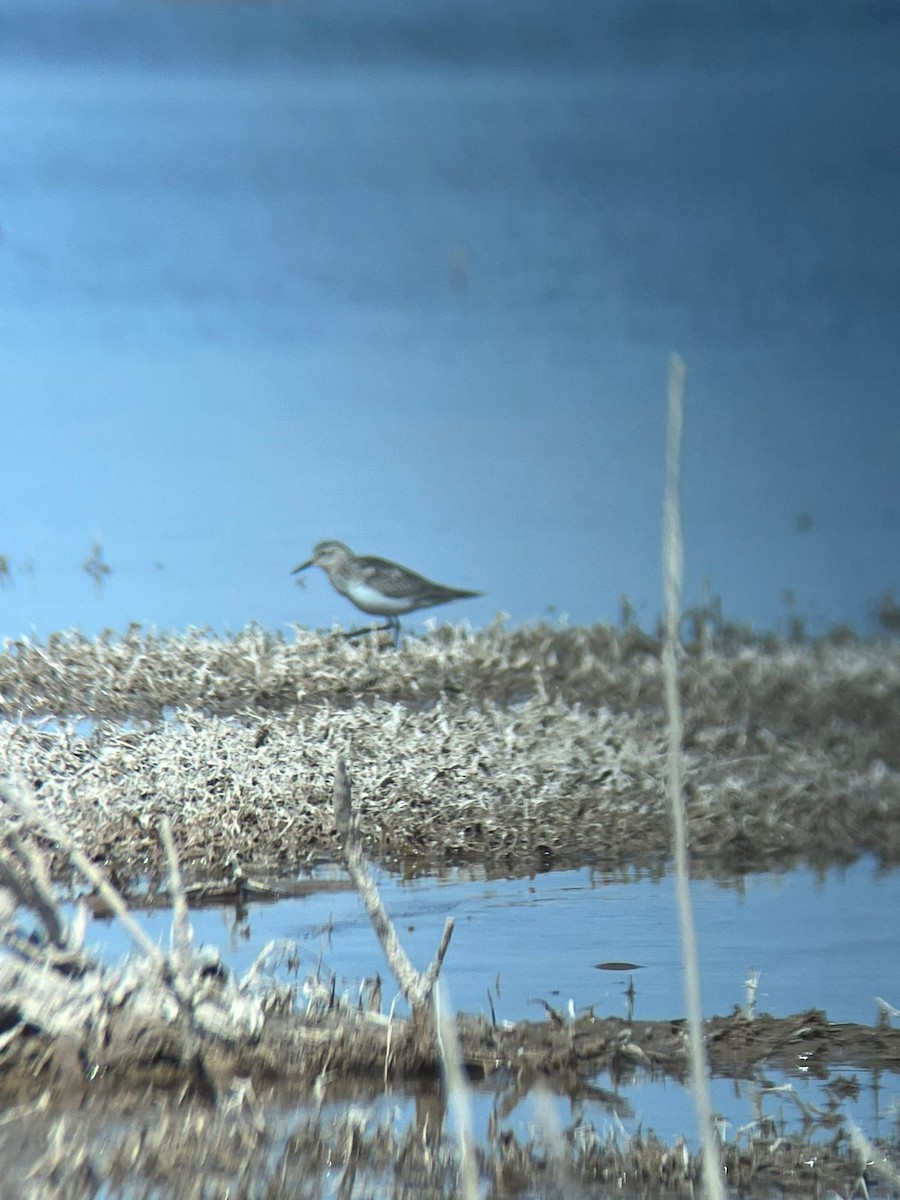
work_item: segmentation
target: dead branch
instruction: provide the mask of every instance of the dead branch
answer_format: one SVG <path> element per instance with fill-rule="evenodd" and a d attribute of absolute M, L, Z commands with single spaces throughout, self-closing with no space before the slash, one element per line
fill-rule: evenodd
<path fill-rule="evenodd" d="M 190 967 L 192 935 L 185 892 L 168 816 L 164 816 L 160 823 L 160 837 L 164 848 L 169 869 L 170 884 L 169 888 L 172 907 L 172 955 L 175 968 L 181 984 L 186 980 Z"/>
<path fill-rule="evenodd" d="M 84 877 L 100 894 L 108 906 L 119 919 L 134 944 L 165 974 L 167 964 L 164 956 L 157 946 L 144 932 L 131 915 L 125 902 L 97 865 L 93 863 L 58 822 L 49 814 L 39 808 L 33 797 L 29 796 L 24 787 L 7 778 L 0 783 L 0 797 L 20 814 L 31 826 L 39 829 L 66 852 L 72 862 Z"/>
<path fill-rule="evenodd" d="M 358 831 L 358 823 L 353 813 L 350 781 L 342 758 L 337 759 L 333 792 L 335 822 L 348 872 L 363 901 L 389 965 L 404 995 L 415 1012 L 424 1011 L 429 1004 L 453 932 L 454 922 L 452 918 L 447 919 L 435 958 L 423 974 L 416 971 L 402 947 L 395 928 L 383 904 L 375 882 L 365 866 Z"/>
<path fill-rule="evenodd" d="M 40 921 L 50 942 L 62 951 L 68 950 L 68 930 L 52 894 L 49 873 L 39 852 L 11 826 L 4 831 L 5 848 L 0 854 L 0 883 L 12 891 L 20 904 L 33 911 Z"/>

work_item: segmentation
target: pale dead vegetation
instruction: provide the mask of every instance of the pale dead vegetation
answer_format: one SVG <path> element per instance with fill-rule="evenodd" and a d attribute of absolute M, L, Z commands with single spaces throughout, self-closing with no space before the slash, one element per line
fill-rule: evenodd
<path fill-rule="evenodd" d="M 482 1017 L 432 1020 L 430 1002 L 453 929 L 449 921 L 431 966 L 418 973 L 407 959 L 362 858 L 349 780 L 337 764 L 332 808 L 346 864 L 361 893 L 411 1014 L 407 1017 L 354 1003 L 314 970 L 291 985 L 272 976 L 273 959 L 297 954 L 291 946 L 267 947 L 241 979 L 233 976 L 214 949 L 194 947 L 174 848 L 164 824 L 161 829 L 174 901 L 171 946 L 167 951 L 146 940 L 110 881 L 20 787 L 4 783 L 5 830 L 0 856 L 0 1086 L 6 1103 L 0 1116 L 0 1153 L 11 1194 L 34 1199 L 116 1197 L 126 1200 L 339 1195 L 349 1200 L 377 1195 L 444 1198 L 463 1195 L 594 1196 L 615 1189 L 630 1196 L 695 1195 L 702 1161 L 683 1146 L 669 1147 L 653 1137 L 602 1135 L 583 1119 L 524 1144 L 502 1126 L 502 1117 L 537 1085 L 577 1103 L 589 1099 L 618 1113 L 628 1102 L 597 1084 L 599 1072 L 607 1072 L 614 1088 L 641 1072 L 685 1081 L 689 1064 L 683 1021 L 635 1021 L 551 1012 L 549 1021 L 497 1025 Z M 707 1023 L 713 1070 L 740 1078 L 772 1061 L 799 1072 L 822 1068 L 830 1058 L 865 1069 L 896 1070 L 900 1060 L 900 1030 L 831 1025 L 819 1012 L 778 1020 L 738 1013 Z M 835 1135 L 837 1113 L 803 1106 L 806 1139 L 827 1133 L 828 1143 L 786 1137 L 764 1123 L 745 1131 L 721 1151 L 732 1188 L 767 1195 L 773 1186 L 805 1195 L 864 1182 L 867 1164 L 848 1137 Z M 85 878 L 109 894 L 136 947 L 124 964 L 104 965 L 83 950 L 84 914 L 69 918 L 58 907 L 34 833 L 58 841 Z M 484 1140 L 452 1139 L 445 1126 L 448 1095 L 436 1085 L 441 1059 L 459 1094 L 464 1077 L 496 1081 L 495 1113 Z M 405 1085 L 415 1096 L 415 1112 L 400 1120 L 371 1111 L 373 1100 Z"/>
<path fill-rule="evenodd" d="M 242 1073 L 312 1085 L 332 1063 L 367 1074 L 375 1067 L 384 1075 L 436 1068 L 436 1053 L 428 1025 L 431 995 L 452 935 L 453 921 L 448 921 L 433 964 L 420 975 L 408 961 L 363 860 L 346 772 L 339 760 L 334 788 L 334 808 L 345 864 L 365 903 L 412 1019 L 391 1021 L 335 995 L 332 982 L 311 974 L 302 985 L 305 1007 L 302 1021 L 295 1020 L 299 990 L 274 981 L 267 970 L 270 959 L 297 955 L 296 947 L 266 947 L 240 981 L 224 968 L 216 949 L 194 947 L 179 864 L 166 818 L 158 831 L 166 857 L 173 908 L 171 947 L 165 952 L 146 936 L 112 881 L 25 788 L 8 781 L 0 783 L 3 822 L 0 840 L 0 1028 L 0 1054 L 7 1054 L 5 1084 L 11 1082 L 11 1064 L 24 1055 L 36 1075 L 60 1076 L 69 1083 L 93 1076 L 133 1083 L 136 1073 L 161 1074 L 216 1094 L 216 1080 Z M 51 888 L 49 871 L 35 837 L 51 840 L 85 882 L 96 889 L 123 926 L 137 952 L 122 966 L 106 967 L 84 952 L 85 909 L 79 904 L 74 920 L 65 919 Z"/>
<path fill-rule="evenodd" d="M 356 787 L 366 851 L 384 863 L 427 868 L 472 857 L 506 870 L 577 862 L 656 864 L 669 856 L 669 821 L 661 784 L 663 755 L 661 664 L 657 644 L 635 629 L 505 629 L 496 625 L 478 634 L 446 627 L 395 652 L 372 638 L 355 641 L 298 630 L 292 643 L 253 627 L 230 639 L 197 632 L 157 637 L 132 629 L 121 639 L 58 635 L 45 643 L 9 642 L 0 658 L 0 752 L 7 771 L 26 782 L 62 824 L 124 881 L 165 874 L 156 825 L 168 815 L 188 879 L 229 879 L 235 872 L 290 869 L 335 854 L 329 807 L 335 753 L 346 753 Z M 847 860 L 868 849 L 892 863 L 900 857 L 900 653 L 896 643 L 731 644 L 688 648 L 679 667 L 684 708 L 687 811 L 693 863 L 753 869 L 799 857 Z"/>
<path fill-rule="evenodd" d="M 255 1090 L 276 1083 L 317 1096 L 314 1145 L 305 1145 L 297 1128 L 291 1136 L 321 1173 L 335 1155 L 344 1159 L 344 1173 L 357 1169 L 351 1144 L 329 1149 L 329 1131 L 318 1114 L 329 1077 L 390 1080 L 437 1072 L 437 1051 L 429 1016 L 429 1001 L 453 930 L 449 921 L 433 964 L 421 975 L 409 964 L 362 859 L 346 773 L 339 761 L 335 786 L 335 816 L 349 871 L 363 895 L 412 1015 L 407 1020 L 356 1007 L 314 972 L 292 987 L 265 972 L 275 949 L 268 946 L 240 980 L 223 965 L 216 950 L 194 948 L 177 857 L 166 820 L 160 827 L 173 901 L 172 946 L 167 953 L 146 938 L 112 883 L 25 788 L 7 781 L 0 786 L 4 820 L 0 848 L 0 1090 L 18 1103 L 0 1115 L 0 1145 L 17 1139 L 15 1195 L 93 1197 L 102 1186 L 106 1194 L 145 1195 L 204 1196 L 267 1188 L 272 1151 L 267 1120 Z M 104 965 L 84 951 L 85 910 L 67 921 L 54 896 L 47 867 L 34 837 L 38 832 L 55 842 L 82 876 L 102 893 L 134 941 L 136 953 L 121 965 Z M 88 1147 L 83 1132 L 102 1107 L 104 1136 Z M 109 1108 L 110 1095 L 126 1102 L 117 1120 Z M 308 1179 L 310 1163 L 304 1163 L 299 1180 Z M 296 955 L 296 948 L 281 947 L 280 954 Z"/>
<path fill-rule="evenodd" d="M 383 860 L 420 857 L 424 863 L 476 855 L 519 862 L 606 845 L 621 854 L 623 814 L 647 820 L 635 848 L 665 846 L 665 824 L 655 760 L 660 735 L 631 717 L 575 712 L 559 702 L 529 701 L 514 710 L 439 701 L 424 711 L 378 700 L 355 708 L 325 706 L 262 718 L 247 712 L 239 720 L 180 710 L 169 721 L 135 730 L 105 721 L 88 733 L 7 722 L 0 724 L 0 751 L 9 771 L 25 780 L 68 830 L 123 879 L 162 875 L 162 856 L 155 830 L 162 815 L 170 816 L 183 867 L 191 877 L 218 878 L 242 864 L 252 870 L 290 868 L 335 855 L 336 843 L 329 807 L 335 754 L 348 748 L 369 852 Z"/>
<path fill-rule="evenodd" d="M 0 1119 L 0 1157 L 18 1165 L 7 1181 L 17 1197 L 109 1197 L 451 1196 L 477 1178 L 490 1195 L 695 1195 L 701 1174 L 697 1156 L 647 1136 L 617 1140 L 578 1120 L 547 1146 L 521 1143 L 499 1124 L 471 1151 L 445 1134 L 438 1045 L 428 1004 L 451 939 L 449 925 L 426 972 L 410 967 L 362 858 L 423 868 L 472 857 L 506 871 L 584 861 L 660 866 L 671 852 L 663 790 L 662 676 L 658 643 L 636 629 L 504 629 L 499 624 L 477 634 L 445 627 L 394 652 L 372 638 L 355 641 L 298 630 L 291 642 L 253 627 L 230 639 L 197 632 L 154 638 L 136 629 L 92 641 L 73 634 L 7 645 L 0 659 L 0 752 L 6 773 L 0 851 L 0 1084 L 8 1104 Z M 730 635 L 688 646 L 679 664 L 685 727 L 684 785 L 693 870 L 755 869 L 799 856 L 827 862 L 873 851 L 892 863 L 900 858 L 900 652 L 896 644 L 760 642 Z M 244 881 L 258 869 L 284 875 L 319 859 L 342 857 L 374 921 L 411 1017 L 362 1007 L 305 964 L 291 985 L 274 968 L 296 954 L 290 947 L 267 947 L 243 978 L 232 976 L 215 951 L 193 946 L 181 880 Z M 627 1081 L 637 1072 L 687 1078 L 686 1040 L 681 1022 L 624 1022 L 550 1011 L 549 1021 L 503 1028 L 478 1018 L 456 1021 L 462 1066 L 498 1087 L 498 1120 L 538 1083 L 573 1101 L 604 1102 L 598 1072 Z M 900 1033 L 833 1026 L 813 1013 L 768 1025 L 736 1013 L 706 1031 L 713 1074 L 744 1074 L 770 1060 L 797 1071 L 833 1051 L 864 1069 L 897 1069 Z M 867 1172 L 858 1152 L 837 1137 L 828 1149 L 763 1128 L 722 1148 L 731 1186 L 746 1191 L 854 1189 Z M 124 964 L 101 964 L 83 950 L 84 915 L 59 908 L 60 880 L 89 891 L 128 922 L 124 896 L 150 884 L 167 892 L 175 906 L 172 946 L 162 951 L 131 931 L 135 952 Z M 416 1081 L 415 1121 L 377 1120 L 367 1109 L 373 1098 Z M 353 780 L 353 806 L 335 763 L 343 755 Z M 328 1103 L 353 1098 L 363 1107 L 329 1112 Z M 813 1113 L 807 1135 L 832 1127 Z"/>

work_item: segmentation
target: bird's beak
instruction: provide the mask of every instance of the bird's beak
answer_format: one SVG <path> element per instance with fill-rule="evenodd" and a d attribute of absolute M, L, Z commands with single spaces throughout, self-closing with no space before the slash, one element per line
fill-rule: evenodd
<path fill-rule="evenodd" d="M 313 565 L 315 560 L 311 559 L 294 568 L 290 573 L 292 574 L 296 574 L 305 570 Z"/>

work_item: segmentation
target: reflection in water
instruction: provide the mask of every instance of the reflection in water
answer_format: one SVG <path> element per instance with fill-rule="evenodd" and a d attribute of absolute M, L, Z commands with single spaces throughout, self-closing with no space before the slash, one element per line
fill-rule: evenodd
<path fill-rule="evenodd" d="M 542 1019 L 547 1008 L 561 1016 L 588 1009 L 633 1020 L 667 1020 L 683 1013 L 677 927 L 670 879 L 584 870 L 552 873 L 528 879 L 491 880 L 470 869 L 438 879 L 401 880 L 381 873 L 378 886 L 414 963 L 429 962 L 446 917 L 453 914 L 457 925 L 443 973 L 455 1008 L 493 1021 Z M 780 1016 L 813 1008 L 825 1009 L 832 1020 L 874 1024 L 876 995 L 900 996 L 899 934 L 894 918 L 900 899 L 900 876 L 862 861 L 849 868 L 752 876 L 722 884 L 707 880 L 692 885 L 702 960 L 704 1012 L 726 1014 L 749 1001 L 744 982 L 758 974 L 758 1010 Z M 395 1000 L 394 986 L 357 895 L 335 889 L 340 873 L 330 868 L 321 880 L 328 890 L 272 904 L 193 911 L 192 922 L 197 940 L 222 945 L 224 960 L 238 972 L 246 970 L 264 945 L 274 939 L 295 939 L 300 978 L 311 973 L 333 981 L 336 990 L 368 1005 L 381 979 L 385 1009 Z M 863 1070 L 787 1076 L 768 1067 L 748 1082 L 713 1080 L 714 1104 L 733 1137 L 738 1130 L 828 1128 L 837 1115 L 850 1115 L 874 1137 L 897 1121 L 896 1077 Z M 653 1128 L 662 1138 L 676 1137 L 692 1127 L 687 1093 L 671 1081 L 652 1080 L 637 1063 L 627 1074 L 597 1076 L 594 1093 L 577 1102 L 557 1097 L 553 1103 L 562 1126 L 578 1120 L 621 1122 L 626 1129 Z M 475 1093 L 476 1133 L 492 1118 L 528 1123 L 528 1102 L 504 1102 L 493 1081 L 478 1086 Z M 88 939 L 111 958 L 124 952 L 116 927 L 94 922 Z M 415 1093 L 416 1123 L 424 1128 L 444 1118 L 439 1095 Z M 156 938 L 168 937 L 169 914 L 155 911 L 141 921 Z"/>
<path fill-rule="evenodd" d="M 436 878 L 403 879 L 377 872 L 381 894 L 414 963 L 430 962 L 447 915 L 455 917 L 456 927 L 443 974 L 456 1010 L 495 1016 L 500 1021 L 536 1017 L 543 1002 L 564 1010 L 570 1002 L 578 1012 L 592 1005 L 599 1014 L 625 1015 L 629 989 L 634 991 L 635 1017 L 662 1020 L 683 1014 L 677 929 L 672 884 L 668 874 L 584 869 L 549 873 L 522 879 L 489 879 L 478 869 L 464 869 Z M 900 935 L 893 917 L 900 908 L 900 873 L 882 869 L 866 858 L 849 867 L 760 874 L 725 881 L 695 880 L 692 886 L 700 946 L 705 1013 L 724 1014 L 748 1002 L 748 984 L 755 986 L 755 1008 L 778 1015 L 814 1008 L 825 1009 L 832 1020 L 872 1023 L 879 1014 L 875 998 L 900 996 Z M 193 911 L 196 939 L 219 944 L 226 939 L 225 961 L 239 972 L 247 969 L 263 944 L 272 939 L 296 939 L 303 970 L 335 971 L 340 986 L 355 990 L 365 978 L 386 977 L 386 967 L 361 903 L 338 868 L 322 868 L 317 882 L 296 884 L 310 893 L 271 904 L 258 903 Z M 93 940 L 110 956 L 125 950 L 115 927 L 94 925 Z M 160 939 L 168 937 L 169 917 L 165 911 L 143 914 L 144 926 Z M 385 1003 L 391 1000 L 390 982 L 385 983 Z"/>

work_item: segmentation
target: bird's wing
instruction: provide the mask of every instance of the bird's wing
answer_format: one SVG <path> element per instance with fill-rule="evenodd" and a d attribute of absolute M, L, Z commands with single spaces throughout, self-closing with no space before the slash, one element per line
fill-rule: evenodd
<path fill-rule="evenodd" d="M 433 582 L 411 570 L 389 561 L 375 556 L 367 556 L 357 560 L 357 567 L 366 583 L 388 597 L 405 598 L 418 592 L 429 592 L 437 586 Z"/>

